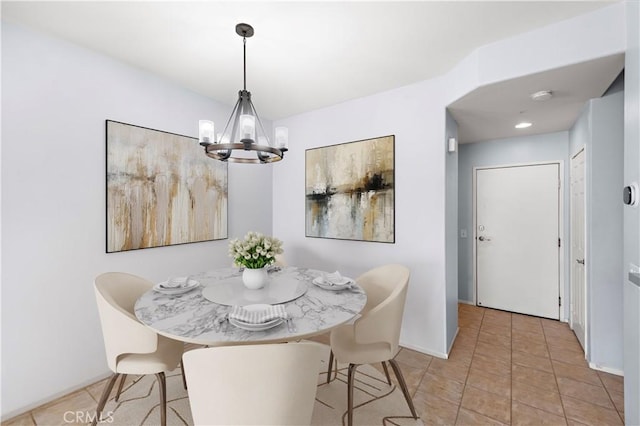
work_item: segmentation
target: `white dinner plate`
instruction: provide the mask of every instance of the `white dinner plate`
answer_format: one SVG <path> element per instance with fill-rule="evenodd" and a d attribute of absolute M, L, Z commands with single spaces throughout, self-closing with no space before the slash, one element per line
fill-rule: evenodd
<path fill-rule="evenodd" d="M 239 328 L 250 331 L 263 331 L 278 326 L 285 320 L 281 318 L 277 318 L 273 320 L 263 323 L 256 324 L 252 323 L 246 323 L 229 317 L 228 321 L 233 325 Z"/>
<path fill-rule="evenodd" d="M 182 294 L 190 291 L 198 287 L 201 284 L 197 281 L 192 279 L 188 281 L 187 286 L 171 288 L 173 287 L 165 287 L 167 281 L 162 282 L 157 284 L 153 287 L 153 290 L 161 293 L 169 295 L 173 295 Z"/>
<path fill-rule="evenodd" d="M 233 318 L 229 318 L 229 322 L 233 325 L 240 328 L 247 330 L 254 331 L 260 331 L 270 329 L 280 324 L 285 320 L 282 318 L 275 318 L 269 321 L 261 323 L 250 323 L 242 321 L 238 319 Z M 244 310 L 252 312 L 257 312 L 264 311 L 270 308 L 270 305 L 266 304 L 252 304 L 243 306 Z"/>
<path fill-rule="evenodd" d="M 323 289 L 333 291 L 338 291 L 347 289 L 351 288 L 354 281 L 349 279 L 346 283 L 341 285 L 335 284 L 331 284 L 326 282 L 323 277 L 317 277 L 311 282 L 315 285 Z"/>

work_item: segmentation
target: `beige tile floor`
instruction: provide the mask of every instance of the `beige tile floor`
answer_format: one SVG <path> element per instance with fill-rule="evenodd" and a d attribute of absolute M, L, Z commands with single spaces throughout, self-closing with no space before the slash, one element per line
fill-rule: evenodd
<path fill-rule="evenodd" d="M 396 358 L 400 364 L 417 409 L 425 424 L 496 425 L 504 424 L 525 425 L 616 425 L 623 424 L 623 378 L 588 368 L 578 341 L 565 323 L 461 304 L 459 308 L 459 332 L 450 357 L 446 361 L 403 348 Z M 66 424 L 62 413 L 69 410 L 93 412 L 103 386 L 102 381 L 3 423 L 5 426 Z M 327 335 L 314 339 L 327 343 Z"/>

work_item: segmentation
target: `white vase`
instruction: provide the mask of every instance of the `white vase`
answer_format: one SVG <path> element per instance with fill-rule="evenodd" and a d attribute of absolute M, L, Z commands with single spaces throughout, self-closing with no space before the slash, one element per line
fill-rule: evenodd
<path fill-rule="evenodd" d="M 245 268 L 243 271 L 242 279 L 245 286 L 249 289 L 255 290 L 263 288 L 266 283 L 268 279 L 268 274 L 266 268 L 261 268 L 255 269 Z"/>

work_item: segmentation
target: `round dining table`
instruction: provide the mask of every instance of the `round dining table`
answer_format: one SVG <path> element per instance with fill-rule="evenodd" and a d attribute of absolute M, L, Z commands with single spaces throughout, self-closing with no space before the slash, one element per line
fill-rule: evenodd
<path fill-rule="evenodd" d="M 267 284 L 261 290 L 249 290 L 242 285 L 241 271 L 237 268 L 223 268 L 192 275 L 188 279 L 197 281 L 195 288 L 181 294 L 166 294 L 153 289 L 140 296 L 135 305 L 135 315 L 144 324 L 159 334 L 173 339 L 195 344 L 211 346 L 295 341 L 324 333 L 357 317 L 366 304 L 367 296 L 363 289 L 354 282 L 348 287 L 317 286 L 318 279 L 326 274 L 322 271 L 296 267 L 271 267 Z M 246 306 L 252 304 L 283 304 L 288 320 L 266 330 L 249 330 L 237 327 L 229 322 L 228 315 L 235 306 Z"/>

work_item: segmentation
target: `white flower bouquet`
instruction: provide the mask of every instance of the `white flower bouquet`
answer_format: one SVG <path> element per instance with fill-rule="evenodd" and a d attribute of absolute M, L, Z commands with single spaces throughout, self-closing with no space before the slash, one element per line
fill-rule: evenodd
<path fill-rule="evenodd" d="M 282 245 L 282 241 L 274 237 L 270 237 L 256 232 L 248 232 L 243 240 L 233 239 L 229 242 L 229 256 L 233 258 L 235 266 L 251 269 L 258 269 L 275 263 L 275 255 L 283 253 Z"/>

